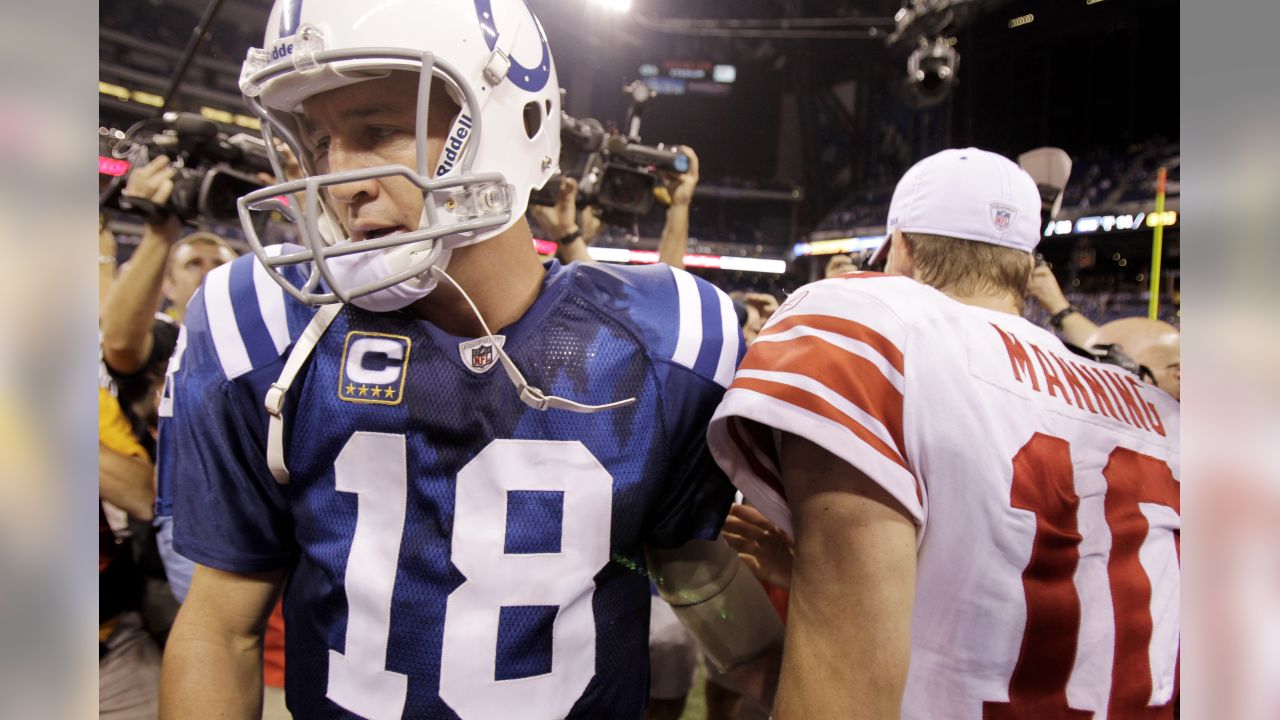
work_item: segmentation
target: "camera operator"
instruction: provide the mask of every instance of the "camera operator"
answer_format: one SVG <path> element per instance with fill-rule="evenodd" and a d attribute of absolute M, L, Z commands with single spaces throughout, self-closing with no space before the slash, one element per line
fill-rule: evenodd
<path fill-rule="evenodd" d="M 104 306 L 114 283 L 117 266 L 117 244 L 113 234 L 106 226 L 104 217 L 99 213 L 99 251 L 98 262 L 99 274 L 98 283 L 99 314 Z"/>
<path fill-rule="evenodd" d="M 587 248 L 599 234 L 603 227 L 595 208 L 589 207 L 579 213 L 576 206 L 578 187 L 576 179 L 567 176 L 561 182 L 554 206 L 530 205 L 530 212 L 537 223 L 551 239 L 557 243 L 557 258 L 563 263 L 576 261 L 592 262 Z M 659 245 L 659 262 L 664 262 L 673 267 L 682 268 L 688 241 L 689 211 L 695 189 L 699 179 L 699 166 L 697 156 L 690 147 L 681 145 L 676 149 L 689 157 L 689 169 L 685 172 L 662 171 L 659 175 L 663 183 L 659 190 L 659 201 L 668 206 L 665 223 Z"/>
<path fill-rule="evenodd" d="M 699 162 L 697 156 L 690 147 L 682 145 L 676 149 L 688 156 L 689 162 L 689 169 L 683 173 L 663 171 L 661 175 L 665 189 L 670 199 L 664 227 L 659 246 L 659 262 L 664 262 L 673 267 L 683 268 L 689 233 L 689 213 L 694 191 L 699 179 Z"/>
<path fill-rule="evenodd" d="M 141 413 L 132 406 L 139 396 L 147 395 L 155 382 L 162 378 L 164 366 L 176 342 L 177 327 L 182 321 L 187 302 L 210 270 L 233 259 L 237 253 L 223 239 L 210 233 L 198 233 L 179 239 L 181 223 L 175 215 L 145 223 L 141 241 L 129 262 L 120 270 L 101 310 L 103 360 L 118 388 L 121 402 L 137 430 Z M 128 178 L 123 194 L 164 206 L 173 190 L 174 169 L 168 157 L 160 156 L 143 166 L 135 168 Z M 169 300 L 168 318 L 158 313 L 163 299 Z M 139 437 L 148 446 L 147 438 Z"/>
<path fill-rule="evenodd" d="M 561 180 L 554 206 L 530 205 L 530 212 L 539 227 L 548 235 L 548 239 L 557 243 L 556 257 L 562 263 L 593 261 L 587 249 L 604 227 L 593 206 L 578 212 L 576 205 L 578 183 L 574 178 L 566 177 Z"/>

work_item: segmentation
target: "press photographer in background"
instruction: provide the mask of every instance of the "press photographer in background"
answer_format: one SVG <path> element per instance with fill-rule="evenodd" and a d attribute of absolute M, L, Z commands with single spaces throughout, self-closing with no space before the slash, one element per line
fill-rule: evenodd
<path fill-rule="evenodd" d="M 560 182 L 553 206 L 530 204 L 530 213 L 537 224 L 548 235 L 547 239 L 557 243 L 557 258 L 563 263 L 576 261 L 591 262 L 591 257 L 587 249 L 604 227 L 600 208 L 592 205 L 579 210 L 577 206 L 579 182 L 571 177 L 565 177 Z M 681 269 L 688 242 L 690 205 L 699 179 L 699 166 L 696 153 L 690 147 L 682 145 L 675 149 L 688 158 L 688 170 L 684 172 L 665 170 L 657 172 L 660 183 L 654 187 L 655 202 L 666 206 L 666 218 L 658 249 L 659 261 Z"/>
<path fill-rule="evenodd" d="M 1108 322 L 1100 326 L 1087 317 L 1067 299 L 1051 267 L 1040 259 L 1033 271 L 1029 285 L 1029 295 L 1050 314 L 1050 324 L 1068 345 L 1078 347 L 1098 360 L 1121 366 L 1180 400 L 1180 331 L 1174 326 L 1163 321 L 1141 317 L 1122 318 Z"/>
<path fill-rule="evenodd" d="M 121 189 L 118 178 L 99 201 L 104 208 L 113 205 L 143 221 L 142 240 L 112 283 L 100 309 L 103 363 L 108 380 L 144 447 L 151 453 L 155 445 L 149 429 L 155 426 L 156 393 L 177 336 L 189 300 L 211 270 L 235 258 L 237 253 L 226 240 L 210 232 L 196 232 L 183 236 L 183 227 L 215 222 L 229 224 L 238 222 L 235 198 L 263 186 L 255 175 L 272 169 L 262 140 L 245 134 L 227 135 L 209 120 L 190 113 L 169 113 L 137 122 L 112 149 L 113 156 L 130 161 L 132 168 Z M 105 255 L 100 237 L 100 255 Z"/>
<path fill-rule="evenodd" d="M 593 261 L 587 249 L 598 236 L 604 226 L 595 207 L 588 207 L 578 211 L 577 204 L 578 182 L 572 178 L 563 178 L 555 194 L 554 206 L 530 204 L 530 215 L 549 240 L 557 244 L 556 257 L 562 263 Z"/>
<path fill-rule="evenodd" d="M 176 212 L 144 218 L 143 236 L 130 260 L 119 272 L 101 309 L 103 362 L 127 416 L 149 453 L 154 451 L 154 442 L 146 428 L 154 425 L 155 394 L 177 340 L 178 328 L 188 301 L 210 270 L 235 258 L 237 254 L 225 240 L 211 233 L 199 232 L 180 238 L 182 223 Z M 122 192 L 127 201 L 148 203 L 160 208 L 167 204 L 173 191 L 174 168 L 169 157 L 163 155 L 132 171 Z M 166 300 L 169 306 L 167 314 L 160 312 Z"/>
<path fill-rule="evenodd" d="M 243 158 L 243 139 L 232 143 L 215 125 L 197 117 L 175 115 L 136 124 L 119 150 L 133 162 L 132 172 L 101 197 L 103 207 L 115 206 L 142 221 L 142 236 L 129 261 L 115 274 L 116 240 L 100 219 L 99 242 L 100 288 L 100 515 L 100 710 L 103 717 L 136 718 L 155 717 L 159 653 L 178 608 L 170 590 L 152 522 L 155 496 L 155 446 L 164 370 L 175 350 L 187 303 L 211 270 L 237 257 L 229 242 L 212 233 L 199 231 L 183 236 L 184 221 L 227 220 L 236 192 L 251 184 L 251 178 L 226 163 Z M 250 161 L 246 170 L 261 166 Z"/>
<path fill-rule="evenodd" d="M 668 208 L 659 248 L 659 261 L 681 268 L 688 240 L 689 209 L 699 177 L 698 158 L 689 146 L 643 145 L 639 136 L 639 113 L 650 97 L 645 92 L 643 97 L 634 97 L 628 116 L 628 134 L 608 130 L 595 118 L 576 119 L 562 112 L 560 171 L 530 197 L 530 214 L 547 239 L 557 243 L 557 256 L 561 262 L 592 261 L 587 248 L 606 225 L 630 226 L 651 210 L 655 202 Z"/>

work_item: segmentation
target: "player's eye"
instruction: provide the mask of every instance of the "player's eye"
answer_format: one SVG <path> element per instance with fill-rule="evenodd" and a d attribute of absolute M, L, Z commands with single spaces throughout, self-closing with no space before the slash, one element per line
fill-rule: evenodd
<path fill-rule="evenodd" d="M 328 150 L 330 142 L 328 136 L 314 136 L 308 138 L 308 149 L 313 155 L 320 156 L 325 154 Z"/>
<path fill-rule="evenodd" d="M 396 138 L 405 132 L 402 128 L 394 126 L 371 126 L 368 131 L 369 137 L 375 141 L 384 141 Z"/>

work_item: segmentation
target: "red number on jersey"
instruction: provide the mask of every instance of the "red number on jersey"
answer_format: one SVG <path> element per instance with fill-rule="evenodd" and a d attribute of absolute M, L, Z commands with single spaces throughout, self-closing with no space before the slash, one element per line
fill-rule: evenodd
<path fill-rule="evenodd" d="M 1078 495 L 1075 490 L 1069 444 L 1063 439 L 1036 433 L 1013 458 L 1012 506 L 1036 513 L 1036 531 L 1032 554 L 1022 576 L 1028 616 L 1021 649 L 1009 686 L 1009 702 L 984 702 L 984 718 L 991 720 L 1088 720 L 1094 713 L 1069 707 L 1066 691 L 1077 650 L 1081 603 L 1074 582 L 1081 538 L 1077 530 Z M 1172 703 L 1157 707 L 1148 706 L 1152 690 L 1149 650 L 1153 629 L 1150 581 L 1139 559 L 1139 551 L 1148 537 L 1149 524 L 1138 503 L 1155 503 L 1179 511 L 1179 488 L 1166 462 L 1123 448 L 1113 450 L 1103 474 L 1107 482 L 1105 516 L 1113 538 L 1108 569 L 1116 626 L 1111 690 L 1108 715 L 1112 718 L 1172 718 Z"/>
<path fill-rule="evenodd" d="M 1013 458 L 1012 507 L 1035 512 L 1036 530 L 1032 554 L 1022 576 L 1026 598 L 1027 618 L 1020 654 L 1009 684 L 1009 703 L 984 702 L 984 718 L 991 720 L 1016 720 L 1021 718 L 1089 720 L 1093 713 L 1069 708 L 1065 692 L 1074 661 L 1081 613 L 1080 602 L 1073 580 L 1079 560 L 1080 535 L 1077 530 L 1078 496 L 1074 487 L 1069 444 L 1063 439 L 1036 433 Z"/>

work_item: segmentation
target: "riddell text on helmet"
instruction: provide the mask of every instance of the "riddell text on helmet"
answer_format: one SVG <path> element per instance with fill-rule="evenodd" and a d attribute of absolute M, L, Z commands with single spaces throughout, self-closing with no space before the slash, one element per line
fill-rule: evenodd
<path fill-rule="evenodd" d="M 463 112 L 455 123 L 449 138 L 443 149 L 441 160 L 436 172 L 436 177 L 440 177 L 451 171 L 459 158 L 463 147 L 472 127 L 472 119 Z"/>

